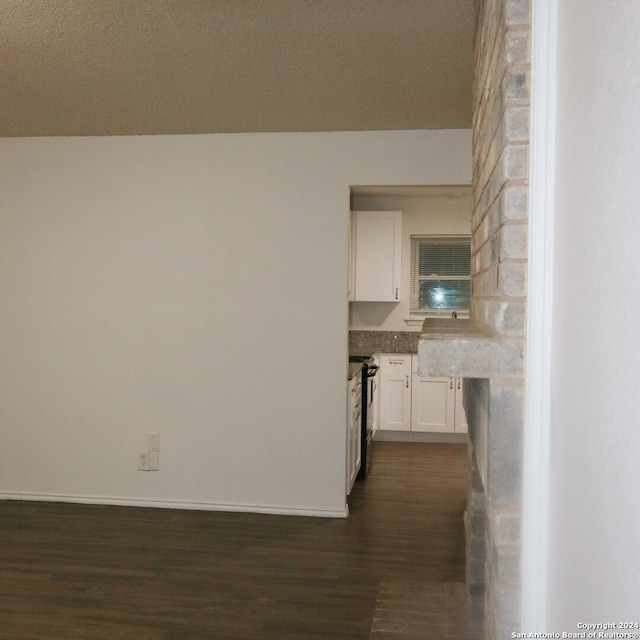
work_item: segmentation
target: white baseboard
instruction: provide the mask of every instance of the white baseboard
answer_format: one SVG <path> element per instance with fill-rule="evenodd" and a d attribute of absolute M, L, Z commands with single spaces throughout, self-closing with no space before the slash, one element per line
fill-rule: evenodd
<path fill-rule="evenodd" d="M 0 492 L 0 500 L 54 502 L 101 505 L 188 510 L 196 510 L 226 512 L 240 512 L 279 515 L 288 515 L 333 518 L 345 518 L 349 515 L 346 503 L 344 509 L 335 510 L 315 509 L 266 505 L 215 503 L 169 500 L 105 497 L 59 494 L 40 494 Z"/>
<path fill-rule="evenodd" d="M 447 433 L 425 432 L 393 431 L 389 430 L 377 430 L 374 441 L 401 442 L 419 442 L 442 443 L 455 443 L 464 444 L 468 442 L 468 434 L 464 433 Z"/>

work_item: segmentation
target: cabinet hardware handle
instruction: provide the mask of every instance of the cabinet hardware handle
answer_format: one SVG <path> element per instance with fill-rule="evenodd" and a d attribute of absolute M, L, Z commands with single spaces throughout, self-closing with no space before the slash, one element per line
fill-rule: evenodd
<path fill-rule="evenodd" d="M 398 287 L 396 287 L 395 290 L 395 299 L 398 300 Z"/>
<path fill-rule="evenodd" d="M 453 389 L 453 378 L 450 378 L 450 389 Z"/>
<path fill-rule="evenodd" d="M 461 389 L 461 380 L 459 377 L 457 380 L 457 388 L 458 390 Z"/>
<path fill-rule="evenodd" d="M 410 376 L 406 375 L 406 388 L 409 388 L 409 377 Z"/>

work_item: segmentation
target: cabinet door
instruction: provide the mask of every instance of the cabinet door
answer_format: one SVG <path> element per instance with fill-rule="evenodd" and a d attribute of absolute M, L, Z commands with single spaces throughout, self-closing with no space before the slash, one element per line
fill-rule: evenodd
<path fill-rule="evenodd" d="M 458 377 L 455 381 L 455 433 L 468 433 L 468 427 L 463 404 L 463 389 L 462 378 Z"/>
<path fill-rule="evenodd" d="M 354 301 L 388 301 L 395 302 L 400 299 L 401 243 L 402 212 L 393 212 L 359 211 L 354 213 L 353 240 L 353 270 L 354 276 L 353 297 Z"/>
<path fill-rule="evenodd" d="M 352 418 L 350 427 L 349 448 L 349 458 L 348 487 L 347 491 L 349 495 L 356 479 L 360 466 L 360 459 L 361 455 L 360 446 L 360 404 L 352 412 L 351 416 Z"/>
<path fill-rule="evenodd" d="M 380 398 L 379 429 L 384 430 L 409 431 L 411 427 L 411 359 L 409 355 L 382 355 L 381 360 L 381 366 L 378 373 L 380 380 Z"/>
<path fill-rule="evenodd" d="M 358 408 L 357 416 L 354 420 L 353 433 L 353 477 L 352 486 L 356 479 L 361 467 L 361 456 L 362 452 L 361 445 L 361 435 L 362 431 L 361 426 L 361 414 L 362 408 L 360 404 Z"/>
<path fill-rule="evenodd" d="M 375 438 L 375 435 L 379 427 L 380 421 L 380 382 L 379 372 L 373 379 L 370 390 L 373 394 L 372 401 L 368 408 L 367 418 L 369 419 L 369 412 L 371 412 L 371 423 L 372 437 Z"/>
<path fill-rule="evenodd" d="M 412 409 L 411 430 L 418 432 L 454 432 L 455 398 L 454 379 L 447 377 L 422 377 L 414 373 L 412 377 Z"/>
<path fill-rule="evenodd" d="M 350 494 L 358 472 L 360 467 L 361 452 L 360 445 L 361 419 L 361 379 L 359 374 L 349 382 L 348 389 L 347 437 L 346 494 Z"/>

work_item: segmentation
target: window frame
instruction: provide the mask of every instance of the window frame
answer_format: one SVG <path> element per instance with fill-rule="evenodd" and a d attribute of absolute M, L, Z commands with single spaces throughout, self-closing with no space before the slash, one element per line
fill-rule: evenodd
<path fill-rule="evenodd" d="M 409 287 L 410 295 L 409 304 L 410 320 L 423 320 L 424 318 L 451 317 L 454 310 L 459 318 L 469 318 L 469 305 L 465 308 L 448 307 L 437 309 L 422 309 L 418 307 L 419 302 L 420 282 L 425 281 L 447 280 L 456 281 L 469 281 L 469 304 L 471 297 L 471 264 L 469 264 L 469 275 L 438 275 L 420 276 L 419 271 L 418 259 L 420 246 L 425 244 L 440 245 L 447 245 L 464 244 L 468 246 L 471 255 L 471 236 L 467 234 L 411 234 L 410 239 L 410 278 Z"/>

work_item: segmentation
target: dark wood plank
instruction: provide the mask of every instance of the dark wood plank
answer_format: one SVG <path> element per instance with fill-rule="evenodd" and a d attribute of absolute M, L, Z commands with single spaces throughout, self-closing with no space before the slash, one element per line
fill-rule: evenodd
<path fill-rule="evenodd" d="M 357 483 L 350 497 L 350 516 L 347 520 L 53 503 L 0 502 L 0 639 L 118 640 L 215 639 L 368 640 L 381 583 L 463 582 L 464 578 L 464 548 L 463 515 L 466 493 L 466 448 L 461 444 L 375 443 L 374 469 L 366 481 Z"/>

